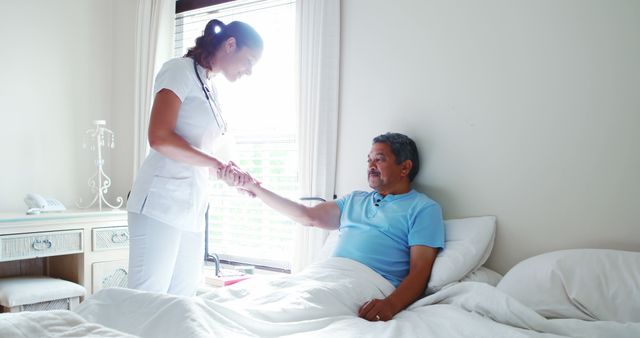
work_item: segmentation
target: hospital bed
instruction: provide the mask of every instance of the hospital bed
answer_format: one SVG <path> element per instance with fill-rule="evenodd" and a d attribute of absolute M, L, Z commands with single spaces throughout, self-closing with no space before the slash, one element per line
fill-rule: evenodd
<path fill-rule="evenodd" d="M 389 282 L 362 264 L 348 259 L 329 257 L 339 234 L 335 231 L 328 238 L 319 261 L 297 274 L 282 276 L 257 276 L 227 287 L 215 289 L 197 297 L 180 297 L 119 288 L 104 289 L 89 297 L 73 311 L 51 311 L 0 315 L 0 337 L 290 337 L 624 337 L 640 337 L 640 253 L 616 250 L 576 249 L 551 252 L 529 258 L 517 264 L 503 276 L 482 266 L 491 252 L 495 235 L 495 217 L 485 216 L 446 221 L 447 240 L 436 261 L 425 296 L 387 322 L 370 322 L 356 316 L 357 310 L 366 301 L 387 296 L 394 289 Z"/>

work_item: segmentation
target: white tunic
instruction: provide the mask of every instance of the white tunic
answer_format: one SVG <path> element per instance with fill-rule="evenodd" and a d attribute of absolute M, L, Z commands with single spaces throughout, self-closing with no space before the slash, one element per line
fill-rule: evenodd
<path fill-rule="evenodd" d="M 145 215 L 183 230 L 192 231 L 202 231 L 204 224 L 203 220 L 207 205 L 208 168 L 185 164 L 168 158 L 152 149 L 137 174 L 127 205 L 127 211 Z M 154 88 L 154 95 L 162 89 L 169 89 L 181 99 L 175 132 L 196 148 L 211 153 L 214 141 L 222 132 L 215 119 L 213 113 L 194 71 L 193 58 L 176 58 L 166 62 L 156 77 Z M 197 68 L 201 79 L 207 84 L 206 70 L 198 64 Z"/>

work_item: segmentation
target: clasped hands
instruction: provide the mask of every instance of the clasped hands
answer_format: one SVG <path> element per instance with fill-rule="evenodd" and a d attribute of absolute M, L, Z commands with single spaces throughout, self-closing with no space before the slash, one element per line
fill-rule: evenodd
<path fill-rule="evenodd" d="M 250 185 L 258 185 L 261 183 L 256 180 L 247 172 L 238 167 L 233 161 L 229 161 L 228 164 L 222 166 L 218 168 L 212 168 L 211 171 L 215 170 L 216 178 L 223 180 L 227 185 L 232 186 L 237 188 L 238 192 L 255 198 L 255 194 L 246 188 Z"/>

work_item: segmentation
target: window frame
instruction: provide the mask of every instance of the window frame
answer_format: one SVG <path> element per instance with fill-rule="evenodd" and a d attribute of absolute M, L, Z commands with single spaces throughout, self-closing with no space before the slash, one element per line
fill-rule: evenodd
<path fill-rule="evenodd" d="M 226 3 L 236 1 L 234 0 L 177 0 L 175 4 L 175 14 L 179 14 L 185 12 L 211 6 L 218 5 Z"/>

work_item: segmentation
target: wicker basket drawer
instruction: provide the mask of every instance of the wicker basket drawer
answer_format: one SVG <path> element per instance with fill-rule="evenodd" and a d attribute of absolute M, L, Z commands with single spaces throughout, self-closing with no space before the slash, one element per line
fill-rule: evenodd
<path fill-rule="evenodd" d="M 97 262 L 92 264 L 92 279 L 93 283 L 92 288 L 92 292 L 94 293 L 103 288 L 116 287 L 127 287 L 128 279 L 128 262 L 127 258 L 122 260 L 118 260 L 102 262 Z"/>
<path fill-rule="evenodd" d="M 73 297 L 71 298 L 67 298 L 49 301 L 31 304 L 20 305 L 12 308 L 0 307 L 4 309 L 0 312 L 13 312 L 36 311 L 63 310 L 71 310 L 75 308 L 79 303 L 79 297 Z"/>
<path fill-rule="evenodd" d="M 4 235 L 0 236 L 0 261 L 7 261 L 43 257 L 70 254 L 83 252 L 82 239 L 83 230 L 64 230 L 66 231 L 43 232 L 8 235 Z"/>
<path fill-rule="evenodd" d="M 93 243 L 93 251 L 110 250 L 120 249 L 129 247 L 129 232 L 127 226 L 121 226 L 117 227 L 96 228 L 92 230 L 93 238 L 92 245 Z"/>

